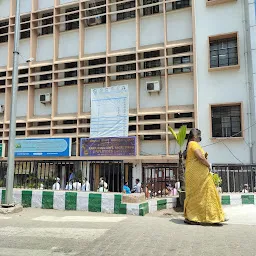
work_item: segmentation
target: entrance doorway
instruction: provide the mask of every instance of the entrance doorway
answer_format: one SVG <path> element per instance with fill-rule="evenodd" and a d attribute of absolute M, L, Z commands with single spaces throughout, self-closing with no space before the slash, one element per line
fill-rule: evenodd
<path fill-rule="evenodd" d="M 122 175 L 121 166 L 122 162 L 105 162 L 101 163 L 91 163 L 90 166 L 90 178 L 91 190 L 96 191 L 97 191 L 99 183 L 100 178 L 102 177 L 108 185 L 108 191 L 111 192 L 122 192 L 121 183 Z M 128 181 L 129 184 L 132 184 L 132 164 L 126 163 L 124 165 L 124 181 Z"/>

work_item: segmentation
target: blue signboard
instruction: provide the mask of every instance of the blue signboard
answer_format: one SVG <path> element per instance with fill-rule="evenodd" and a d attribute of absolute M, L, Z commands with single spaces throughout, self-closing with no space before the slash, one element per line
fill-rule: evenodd
<path fill-rule="evenodd" d="M 15 157 L 67 157 L 71 156 L 71 139 L 69 138 L 48 138 L 44 139 L 17 139 L 15 142 Z"/>
<path fill-rule="evenodd" d="M 80 156 L 136 156 L 136 137 L 119 137 L 115 138 L 82 138 L 80 141 Z"/>

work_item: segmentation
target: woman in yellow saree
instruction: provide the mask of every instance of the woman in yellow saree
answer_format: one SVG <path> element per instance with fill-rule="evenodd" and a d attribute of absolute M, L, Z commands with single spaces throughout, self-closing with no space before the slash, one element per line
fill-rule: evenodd
<path fill-rule="evenodd" d="M 186 189 L 186 196 L 184 208 L 185 223 L 190 224 L 219 224 L 225 221 L 224 213 L 222 209 L 220 198 L 214 183 L 212 176 L 210 172 L 210 165 L 205 155 L 204 151 L 199 144 L 201 140 L 201 131 L 197 129 L 192 129 L 188 137 L 187 147 L 185 155 L 186 161 L 185 181 Z"/>

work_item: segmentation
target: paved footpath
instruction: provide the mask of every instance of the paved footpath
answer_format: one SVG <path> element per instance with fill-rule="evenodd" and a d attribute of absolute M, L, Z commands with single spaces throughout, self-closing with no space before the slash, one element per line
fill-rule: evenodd
<path fill-rule="evenodd" d="M 184 225 L 181 215 L 163 215 L 143 217 L 139 217 L 116 215 L 108 215 L 95 213 L 74 212 L 34 209 L 25 209 L 21 214 L 9 215 L 8 216 L 0 215 L 0 256 L 71 256 L 76 255 L 82 256 L 86 255 L 95 256 L 116 256 L 131 255 L 142 256 L 152 255 L 165 256 L 163 255 L 206 256 L 220 255 L 227 256 L 256 256 L 256 237 L 255 233 L 256 225 L 256 206 L 252 205 L 225 208 L 231 220 L 222 227 L 213 227 L 191 226 Z"/>

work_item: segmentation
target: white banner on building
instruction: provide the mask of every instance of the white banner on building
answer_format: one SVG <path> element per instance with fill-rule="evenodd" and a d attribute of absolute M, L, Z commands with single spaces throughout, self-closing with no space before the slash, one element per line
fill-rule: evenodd
<path fill-rule="evenodd" d="M 104 88 L 91 89 L 91 115 L 90 136 L 91 138 L 104 137 L 128 137 L 129 111 L 129 94 L 128 85 L 124 85 L 120 86 L 116 86 Z"/>

